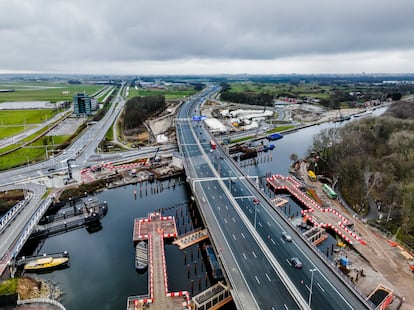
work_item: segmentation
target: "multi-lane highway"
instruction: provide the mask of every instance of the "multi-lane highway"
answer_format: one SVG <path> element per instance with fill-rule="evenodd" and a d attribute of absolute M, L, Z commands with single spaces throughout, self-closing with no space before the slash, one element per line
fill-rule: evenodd
<path fill-rule="evenodd" d="M 198 105 L 206 94 L 201 94 L 188 102 L 179 113 L 176 124 L 180 149 L 184 157 L 186 172 L 194 194 L 198 201 L 199 206 L 229 280 L 233 288 L 233 296 L 238 309 L 306 309 L 310 307 L 314 309 L 364 309 L 369 308 L 368 304 L 340 279 L 331 265 L 323 260 L 288 222 L 283 216 L 272 209 L 270 202 L 253 181 L 247 179 L 230 158 L 226 156 L 220 147 L 212 151 L 209 142 L 211 137 L 200 123 L 192 121 L 192 114 L 199 110 Z M 289 260 L 296 256 L 304 264 L 302 269 L 295 268 Z M 282 237 L 282 231 L 287 231 L 293 238 L 292 242 L 286 242 Z"/>

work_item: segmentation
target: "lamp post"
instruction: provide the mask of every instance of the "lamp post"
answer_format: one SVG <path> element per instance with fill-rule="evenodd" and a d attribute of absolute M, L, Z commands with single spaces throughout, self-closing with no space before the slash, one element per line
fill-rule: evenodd
<path fill-rule="evenodd" d="M 256 231 L 257 214 L 257 206 L 260 202 L 261 201 L 257 198 L 254 198 L 253 201 L 255 207 L 254 218 L 254 227 Z"/>
<path fill-rule="evenodd" d="M 311 305 L 312 292 L 313 288 L 313 280 L 314 272 L 318 270 L 315 268 L 313 269 L 308 270 L 311 272 L 311 279 L 310 290 L 308 303 L 309 309 Z"/>

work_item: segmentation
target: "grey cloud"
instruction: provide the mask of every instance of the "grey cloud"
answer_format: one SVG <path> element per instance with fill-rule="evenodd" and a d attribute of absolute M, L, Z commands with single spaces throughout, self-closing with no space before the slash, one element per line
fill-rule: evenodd
<path fill-rule="evenodd" d="M 0 41 L 4 42 L 0 59 L 0 70 L 32 70 L 47 71 L 57 67 L 64 68 L 64 64 L 83 63 L 85 67 L 90 62 L 115 62 L 160 61 L 195 59 L 210 59 L 273 60 L 296 56 L 345 54 L 358 52 L 407 51 L 414 49 L 414 19 L 410 16 L 414 9 L 414 3 L 410 0 L 367 0 L 361 1 L 305 0 L 277 1 L 273 0 L 245 1 L 221 1 L 217 0 L 205 1 L 190 0 L 174 1 L 150 0 L 101 1 L 95 0 L 17 0 L 0 2 Z"/>

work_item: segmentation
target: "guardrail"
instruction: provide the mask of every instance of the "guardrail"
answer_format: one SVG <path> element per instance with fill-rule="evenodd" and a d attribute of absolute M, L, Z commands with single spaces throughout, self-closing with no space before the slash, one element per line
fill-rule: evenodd
<path fill-rule="evenodd" d="M 45 303 L 53 305 L 57 307 L 62 310 L 66 310 L 66 309 L 62 304 L 55 300 L 47 298 L 35 298 L 31 299 L 17 300 L 17 305 L 33 304 L 40 303 Z"/>
<path fill-rule="evenodd" d="M 43 201 L 32 216 L 23 229 L 21 234 L 20 235 L 12 253 L 11 257 L 12 259 L 16 258 L 18 254 L 22 248 L 32 232 L 34 227 L 37 225 L 40 219 L 44 214 L 47 209 L 48 209 L 52 202 L 52 198 L 48 197 Z"/>
<path fill-rule="evenodd" d="M 33 196 L 33 192 L 28 192 L 28 194 L 23 201 L 21 201 L 14 206 L 1 218 L 0 227 L 0 233 L 2 233 L 8 225 L 21 211 L 27 204 Z"/>

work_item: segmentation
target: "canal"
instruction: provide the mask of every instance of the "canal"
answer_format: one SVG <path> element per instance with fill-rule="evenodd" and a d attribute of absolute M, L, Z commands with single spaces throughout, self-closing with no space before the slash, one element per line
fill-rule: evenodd
<path fill-rule="evenodd" d="M 149 212 L 163 209 L 163 215 L 173 215 L 178 217 L 178 229 L 181 234 L 193 227 L 188 208 L 189 194 L 183 180 L 176 179 L 162 183 L 163 190 L 154 190 L 162 184 L 152 183 L 140 183 L 104 191 L 96 194 L 97 199 L 108 202 L 108 214 L 101 220 L 102 228 L 98 231 L 89 234 L 84 228 L 46 239 L 39 253 L 51 253 L 67 250 L 70 255 L 70 267 L 49 273 L 35 275 L 54 283 L 63 291 L 62 304 L 69 310 L 125 309 L 127 296 L 145 294 L 148 288 L 148 273 L 139 274 L 135 271 L 134 260 L 135 251 L 132 240 L 134 218 L 146 217 Z M 193 295 L 209 286 L 211 281 L 206 275 L 206 270 L 197 245 L 182 252 L 174 245 L 166 245 L 167 271 L 170 291 L 188 290 Z M 288 174 L 289 165 L 291 164 L 290 155 L 294 153 L 301 157 L 305 155 L 313 140 L 313 136 L 323 129 L 336 125 L 331 122 L 317 126 L 309 127 L 300 131 L 287 135 L 282 139 L 274 142 L 275 149 L 267 153 L 258 165 L 245 165 L 243 169 L 251 175 L 262 177 L 270 173 Z M 28 244 L 25 250 L 27 255 L 33 244 Z M 300 208 L 292 200 L 292 208 Z"/>

